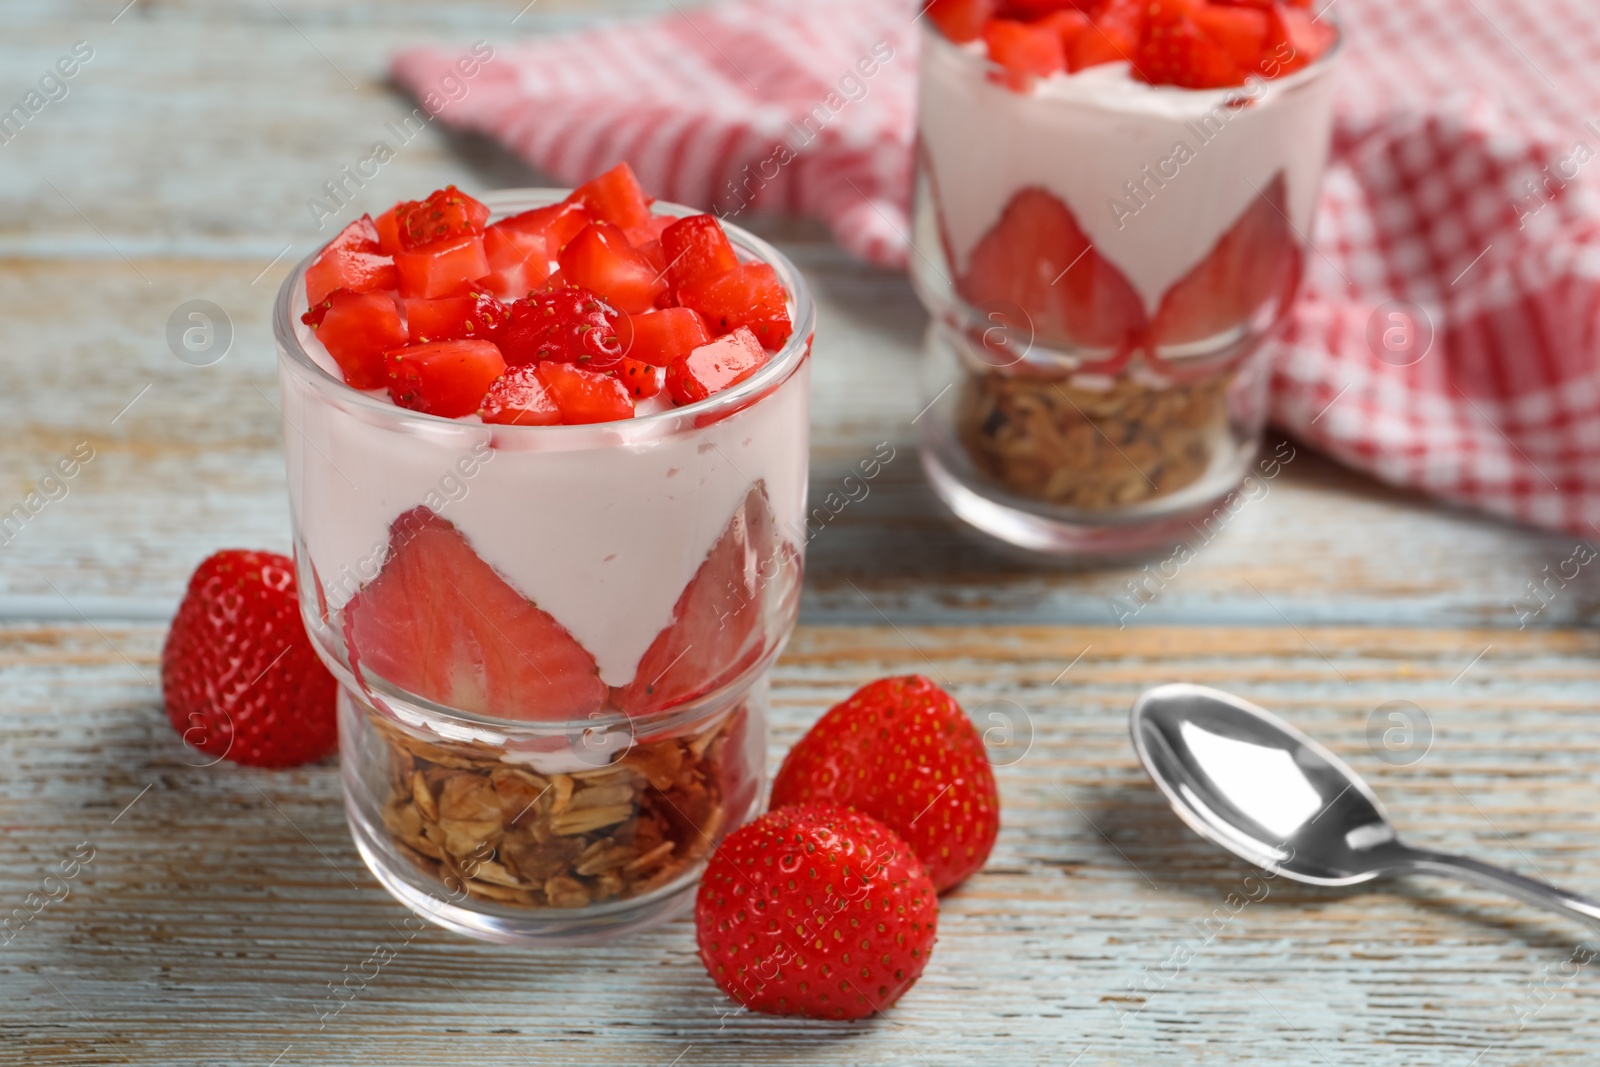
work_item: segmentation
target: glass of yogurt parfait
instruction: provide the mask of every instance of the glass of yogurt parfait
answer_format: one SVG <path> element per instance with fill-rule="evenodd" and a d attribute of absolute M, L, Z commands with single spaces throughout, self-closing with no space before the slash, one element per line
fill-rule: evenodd
<path fill-rule="evenodd" d="M 1267 375 L 1261 342 L 1284 315 L 1297 288 L 1329 144 L 1338 31 L 1298 2 L 1244 3 L 1171 0 L 935 0 L 923 25 L 912 278 L 932 317 L 923 369 L 923 462 L 937 493 L 966 521 L 1013 544 L 1063 554 L 1114 554 L 1168 545 L 1237 486 L 1252 462 L 1265 424 Z"/>
<path fill-rule="evenodd" d="M 298 267 L 282 287 L 275 312 L 290 494 L 303 615 L 316 648 L 338 678 L 342 768 L 348 820 L 363 859 L 391 892 L 427 920 L 481 938 L 517 944 L 583 943 L 667 920 L 691 904 L 698 874 L 719 840 L 756 811 L 763 787 L 768 671 L 795 624 L 802 565 L 812 302 L 800 273 L 766 242 L 683 209 L 657 203 L 641 217 L 633 175 L 621 168 L 572 193 L 513 189 L 476 200 L 450 189 L 357 224 Z"/>

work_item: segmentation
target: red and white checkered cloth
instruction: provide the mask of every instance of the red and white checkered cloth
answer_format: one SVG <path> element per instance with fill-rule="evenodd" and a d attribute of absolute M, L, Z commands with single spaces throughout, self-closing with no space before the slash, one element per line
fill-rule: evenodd
<path fill-rule="evenodd" d="M 1600 22 L 1581 0 L 1338 0 L 1346 41 L 1333 149 L 1301 297 L 1273 347 L 1273 417 L 1282 429 L 1383 480 L 1513 518 L 1590 537 L 1600 534 L 1600 77 Z M 489 133 L 549 175 L 574 183 L 626 158 L 649 189 L 668 199 L 729 212 L 773 210 L 823 217 L 844 247 L 876 263 L 906 262 L 917 35 L 912 0 L 733 0 L 671 17 L 504 45 L 438 117 L 450 124 Z M 1418 307 L 1434 338 L 1422 358 L 1379 358 L 1390 300 Z M 395 76 L 420 97 L 435 90 L 461 51 L 419 48 L 395 59 Z M 791 163 L 773 154 L 809 113 L 811 138 Z"/>

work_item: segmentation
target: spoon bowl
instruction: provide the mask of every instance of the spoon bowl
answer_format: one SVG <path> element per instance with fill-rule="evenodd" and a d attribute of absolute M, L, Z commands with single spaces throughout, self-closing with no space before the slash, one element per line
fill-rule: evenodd
<path fill-rule="evenodd" d="M 1300 882 L 1328 886 L 1356 885 L 1382 876 L 1412 873 L 1454 876 L 1509 892 L 1520 898 L 1600 926 L 1600 904 L 1473 859 L 1407 846 L 1400 838 L 1377 796 L 1355 771 L 1316 741 L 1262 708 L 1223 691 L 1190 684 L 1168 684 L 1146 691 L 1136 700 L 1129 719 L 1133 743 L 1142 764 L 1180 818 L 1198 834 L 1250 862 Z"/>

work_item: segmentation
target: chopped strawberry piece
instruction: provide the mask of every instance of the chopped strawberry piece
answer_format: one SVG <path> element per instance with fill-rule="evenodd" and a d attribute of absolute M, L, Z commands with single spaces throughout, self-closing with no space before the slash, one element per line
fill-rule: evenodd
<path fill-rule="evenodd" d="M 323 251 L 344 250 L 376 254 L 382 253 L 378 230 L 370 215 L 364 213 L 360 218 L 347 225 L 325 247 Z"/>
<path fill-rule="evenodd" d="M 1027 91 L 1037 79 L 1064 70 L 1066 65 L 1063 41 L 1060 34 L 1049 26 L 996 18 L 985 24 L 983 35 L 991 59 L 1005 68 L 1006 84 L 1017 91 Z"/>
<path fill-rule="evenodd" d="M 644 225 L 624 229 L 630 243 L 642 250 L 648 244 L 659 241 L 663 232 L 678 220 L 676 216 L 652 214 Z"/>
<path fill-rule="evenodd" d="M 765 263 L 748 263 L 718 277 L 697 280 L 680 288 L 678 298 L 682 306 L 692 308 L 704 316 L 713 334 L 724 335 L 740 327 L 748 327 L 764 346 L 775 350 L 781 348 L 792 332 L 785 291 L 773 267 Z"/>
<path fill-rule="evenodd" d="M 738 384 L 757 372 L 770 358 L 767 351 L 749 328 L 741 326 L 730 333 L 675 359 L 667 369 L 667 385 L 674 402 L 679 405 L 696 402 Z"/>
<path fill-rule="evenodd" d="M 657 395 L 661 387 L 659 368 L 649 363 L 625 357 L 621 362 L 621 367 L 616 373 L 633 398 L 648 398 Z"/>
<path fill-rule="evenodd" d="M 529 364 L 510 368 L 492 384 L 484 397 L 478 413 L 485 423 L 516 425 L 553 425 L 562 422 L 561 412 L 551 392 L 539 378 L 534 365 Z"/>
<path fill-rule="evenodd" d="M 1067 57 L 1069 69 L 1074 72 L 1097 65 L 1113 62 L 1132 62 L 1137 55 L 1144 32 L 1147 6 L 1146 0 L 1110 0 L 1093 18 L 1094 28 L 1077 36 Z"/>
<path fill-rule="evenodd" d="M 1009 316 L 1019 307 L 1029 321 L 999 323 L 1019 334 L 1091 348 L 1107 348 L 1124 344 L 1145 325 L 1144 304 L 1119 270 L 1096 251 L 1069 209 L 1047 191 L 1030 187 L 1015 194 L 992 229 L 981 239 L 970 258 L 968 271 L 956 284 L 965 301 L 991 315 Z"/>
<path fill-rule="evenodd" d="M 532 293 L 512 304 L 510 322 L 500 333 L 497 339 L 508 362 L 515 365 L 544 361 L 581 364 L 591 369 L 606 369 L 616 365 L 624 353 L 617 331 L 622 315 L 593 293 L 579 288 L 556 288 Z"/>
<path fill-rule="evenodd" d="M 491 270 L 484 281 L 495 293 L 512 298 L 522 296 L 543 284 L 550 275 L 549 258 L 544 234 L 507 227 L 500 222 L 487 227 L 483 236 L 485 253 Z"/>
<path fill-rule="evenodd" d="M 1268 30 L 1268 17 L 1266 11 L 1245 7 L 1230 7 L 1210 3 L 1198 9 L 1191 16 L 1195 24 L 1206 36 L 1219 45 L 1242 71 L 1259 73 L 1259 65 L 1266 42 Z"/>
<path fill-rule="evenodd" d="M 452 419 L 475 412 L 492 384 L 507 368 L 498 348 L 492 342 L 454 340 L 407 346 L 384 352 L 383 360 L 388 371 L 390 396 L 399 406 Z"/>
<path fill-rule="evenodd" d="M 490 213 L 486 206 L 451 185 L 430 194 L 425 200 L 407 202 L 397 207 L 397 221 L 401 246 L 408 251 L 441 241 L 482 234 Z"/>
<path fill-rule="evenodd" d="M 423 506 L 399 516 L 391 526 L 389 551 L 381 571 L 343 610 L 343 627 L 353 666 L 363 679 L 376 676 L 408 692 L 452 709 L 516 720 L 564 720 L 583 717 L 603 706 L 607 691 L 593 657 L 550 615 L 542 610 L 481 559 L 454 525 Z"/>
<path fill-rule="evenodd" d="M 1287 301 L 1298 279 L 1298 250 L 1286 214 L 1288 205 L 1284 175 L 1280 172 L 1220 239 L 1204 260 L 1168 290 L 1150 327 L 1151 345 L 1174 345 L 1218 336 L 1247 322 L 1274 294 Z"/>
<path fill-rule="evenodd" d="M 1152 84 L 1169 84 L 1192 89 L 1216 88 L 1243 84 L 1244 71 L 1219 44 L 1203 32 L 1188 15 L 1162 9 L 1151 18 L 1136 64 L 1136 75 Z M 1159 2 L 1151 7 L 1161 7 Z"/>
<path fill-rule="evenodd" d="M 402 297 L 430 299 L 466 293 L 474 283 L 483 280 L 490 272 L 482 237 L 469 235 L 436 242 L 423 248 L 397 253 L 393 260 L 399 276 L 399 290 Z"/>
<path fill-rule="evenodd" d="M 737 268 L 740 262 L 718 220 L 713 215 L 703 214 L 680 218 L 667 227 L 661 236 L 662 249 L 667 261 L 666 278 L 675 289 L 700 279 L 718 277 Z"/>
<path fill-rule="evenodd" d="M 321 303 L 336 289 L 345 289 L 354 292 L 367 292 L 380 289 L 393 289 L 398 283 L 395 262 L 388 257 L 354 250 L 329 248 L 321 253 L 306 271 L 305 280 L 308 304 L 313 306 Z"/>
<path fill-rule="evenodd" d="M 996 14 L 1000 17 L 1024 21 L 1038 21 L 1064 11 L 1079 11 L 1080 7 L 1091 8 L 1095 5 L 1088 0 L 1003 0 Z"/>
<path fill-rule="evenodd" d="M 381 292 L 353 293 L 347 290 L 336 290 L 327 300 L 321 322 L 316 328 L 316 335 L 343 372 L 346 382 L 354 388 L 364 390 L 380 388 L 388 384 L 383 353 L 406 343 L 407 332 L 394 301 L 389 295 Z"/>
<path fill-rule="evenodd" d="M 763 482 L 751 488 L 674 606 L 672 622 L 658 634 L 642 658 L 632 681 L 614 694 L 617 705 L 632 714 L 656 711 L 708 694 L 729 683 L 760 660 L 767 650 L 769 635 L 777 634 L 792 619 L 801 566 L 794 548 L 781 540 Z"/>
<path fill-rule="evenodd" d="M 562 275 L 568 284 L 591 290 L 623 311 L 631 313 L 643 312 L 653 307 L 656 299 L 667 287 L 661 275 L 640 252 L 629 245 L 625 234 L 616 225 L 597 221 L 578 234 L 562 251 L 559 257 Z"/>
<path fill-rule="evenodd" d="M 400 243 L 398 213 L 406 202 L 401 202 L 377 217 L 374 224 L 378 237 L 379 251 L 383 254 L 392 256 L 404 249 Z"/>
<path fill-rule="evenodd" d="M 657 238 L 641 244 L 636 244 L 635 248 L 645 259 L 654 270 L 658 278 L 665 278 L 668 262 L 661 243 Z M 659 304 L 660 297 L 668 291 L 665 287 L 662 294 L 658 294 L 657 300 Z"/>
<path fill-rule="evenodd" d="M 510 321 L 510 311 L 489 293 L 478 292 L 464 296 L 446 297 L 433 300 L 409 299 L 404 300 L 410 342 L 414 344 L 445 340 L 494 340 L 497 331 Z"/>
<path fill-rule="evenodd" d="M 560 411 L 563 424 L 584 424 L 628 419 L 634 416 L 634 404 L 627 388 L 618 378 L 607 372 L 585 370 L 570 364 L 546 361 L 537 366 L 537 375 L 550 391 Z"/>
<path fill-rule="evenodd" d="M 931 0 L 924 9 L 925 13 L 948 39 L 956 43 L 967 43 L 981 36 L 985 22 L 994 14 L 997 0 Z"/>
<path fill-rule="evenodd" d="M 1039 20 L 1038 25 L 1049 28 L 1061 37 L 1064 61 L 1080 35 L 1093 30 L 1093 23 L 1085 13 L 1074 8 L 1067 8 L 1050 14 Z"/>
<path fill-rule="evenodd" d="M 581 185 L 568 197 L 569 201 L 583 204 L 595 217 L 625 230 L 646 225 L 650 221 L 650 199 L 645 193 L 629 165 L 624 161 L 603 174 Z"/>
<path fill-rule="evenodd" d="M 594 220 L 588 209 L 581 204 L 571 200 L 524 212 L 499 221 L 496 226 L 537 235 L 544 239 L 548 258 L 556 258 L 567 243 Z"/>
<path fill-rule="evenodd" d="M 1312 63 L 1330 48 L 1337 39 L 1338 31 L 1329 24 L 1319 21 L 1312 12 L 1280 2 L 1270 8 L 1265 54 L 1260 63 L 1268 72 L 1278 75 L 1293 73 Z"/>
<path fill-rule="evenodd" d="M 709 342 L 712 336 L 703 317 L 691 308 L 678 307 L 665 309 L 641 315 L 625 316 L 626 328 L 618 328 L 627 357 L 665 368 L 675 359 Z"/>

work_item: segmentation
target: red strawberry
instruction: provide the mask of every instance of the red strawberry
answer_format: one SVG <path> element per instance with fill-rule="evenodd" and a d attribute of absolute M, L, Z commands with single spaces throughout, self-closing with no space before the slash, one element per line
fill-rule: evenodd
<path fill-rule="evenodd" d="M 789 752 L 773 783 L 772 806 L 826 802 L 850 806 L 886 824 L 914 847 L 940 893 L 956 885 L 983 866 L 998 834 L 1000 806 L 993 773 L 980 735 L 955 700 L 923 676 L 885 678 L 865 686 L 846 701 L 830 709 Z"/>
<path fill-rule="evenodd" d="M 628 313 L 642 313 L 651 309 L 668 287 L 661 273 L 644 254 L 629 244 L 625 232 L 610 223 L 596 222 L 585 228 L 562 250 L 558 258 L 562 275 L 569 284 L 592 290 L 614 306 Z"/>
<path fill-rule="evenodd" d="M 594 369 L 615 367 L 624 353 L 616 332 L 619 312 L 591 291 L 575 287 L 564 287 L 531 293 L 510 306 L 510 322 L 498 333 L 497 340 L 508 363 L 514 365 L 544 360 L 578 364 Z"/>
<path fill-rule="evenodd" d="M 996 323 L 1017 334 L 1093 348 L 1111 348 L 1122 344 L 1145 325 L 1144 304 L 1120 271 L 1097 253 L 1067 207 L 1046 190 L 1026 188 L 1014 195 L 1000 219 L 973 250 L 967 273 L 956 284 L 962 296 L 978 309 L 1006 316 L 1019 307 L 1032 321 Z"/>
<path fill-rule="evenodd" d="M 407 250 L 416 249 L 438 241 L 482 234 L 490 212 L 486 206 L 451 185 L 432 193 L 423 201 L 406 202 L 396 208 L 396 220 L 400 245 Z"/>
<path fill-rule="evenodd" d="M 398 406 L 448 418 L 456 418 L 477 411 L 490 387 L 507 369 L 500 350 L 491 342 L 454 340 L 409 345 L 384 352 L 383 361 L 388 372 L 390 397 Z"/>
<path fill-rule="evenodd" d="M 1245 71 L 1223 47 L 1209 36 L 1187 15 L 1158 0 L 1150 6 L 1157 11 L 1152 15 L 1136 59 L 1135 70 L 1139 77 L 1152 84 L 1169 84 L 1187 88 L 1200 89 L 1242 85 Z"/>
<path fill-rule="evenodd" d="M 627 386 L 611 372 L 586 370 L 577 365 L 546 360 L 536 368 L 537 377 L 545 385 L 561 414 L 561 421 L 566 424 L 585 424 L 629 419 L 635 416 L 635 406 Z"/>
<path fill-rule="evenodd" d="M 568 202 L 581 204 L 595 217 L 624 229 L 643 227 L 649 223 L 651 198 L 645 193 L 630 166 L 624 162 L 576 188 L 567 198 Z"/>
<path fill-rule="evenodd" d="M 1242 71 L 1259 73 L 1259 63 L 1268 35 L 1268 16 L 1265 11 L 1244 7 L 1231 7 L 1209 4 L 1192 13 L 1191 17 L 1196 25 L 1209 37 L 1221 46 Z"/>
<path fill-rule="evenodd" d="M 394 263 L 398 276 L 398 289 L 402 297 L 431 299 L 467 293 L 475 283 L 488 277 L 491 271 L 482 236 L 467 235 L 431 243 L 414 250 L 396 253 Z"/>
<path fill-rule="evenodd" d="M 789 315 L 786 292 L 773 267 L 765 263 L 749 263 L 716 277 L 701 276 L 679 288 L 678 301 L 682 306 L 692 308 L 704 316 L 713 335 L 729 334 L 742 326 L 748 327 L 764 347 L 775 350 L 783 346 L 794 329 Z"/>
<path fill-rule="evenodd" d="M 595 660 L 560 623 L 515 589 L 478 555 L 455 526 L 423 506 L 398 517 L 391 526 L 389 552 L 380 573 L 344 608 L 344 632 L 354 668 L 364 677 L 375 675 L 416 695 L 451 708 L 517 720 L 579 719 L 602 707 L 606 693 Z"/>
<path fill-rule="evenodd" d="M 674 289 L 700 278 L 716 278 L 739 267 L 738 258 L 718 220 L 712 215 L 703 214 L 677 219 L 664 229 L 660 238 L 663 254 L 667 261 L 665 272 L 668 281 Z"/>
<path fill-rule="evenodd" d="M 1005 83 L 1018 92 L 1026 92 L 1038 77 L 1046 77 L 1066 68 L 1063 35 L 1053 26 L 994 17 L 985 24 L 983 35 L 991 60 L 1005 68 Z"/>
<path fill-rule="evenodd" d="M 994 14 L 997 0 L 932 0 L 923 8 L 924 12 L 938 27 L 945 36 L 955 43 L 965 43 L 976 39 L 981 36 L 985 22 Z"/>
<path fill-rule="evenodd" d="M 321 313 L 316 326 L 316 335 L 339 366 L 348 384 L 357 389 L 366 390 L 384 387 L 389 383 L 383 360 L 384 352 L 407 343 L 407 333 L 393 299 L 386 292 L 354 293 L 337 289 L 315 309 Z"/>
<path fill-rule="evenodd" d="M 278 554 L 227 549 L 208 558 L 195 570 L 168 634 L 162 653 L 162 687 L 168 718 L 187 743 L 208 754 L 253 766 L 284 767 L 320 759 L 336 749 L 335 680 L 314 652 L 299 611 L 294 560 Z"/>
<path fill-rule="evenodd" d="M 703 400 L 750 377 L 769 361 L 769 353 L 747 327 L 740 327 L 732 333 L 694 349 L 690 352 L 673 360 L 666 372 L 667 386 L 675 403 L 681 405 Z"/>
<path fill-rule="evenodd" d="M 511 367 L 491 385 L 483 399 L 478 413 L 485 423 L 515 425 L 553 425 L 562 422 L 562 416 L 553 396 L 538 374 L 536 366 L 531 364 Z"/>
<path fill-rule="evenodd" d="M 648 398 L 657 395 L 661 387 L 660 368 L 647 362 L 624 357 L 618 375 L 620 379 L 634 398 Z"/>
<path fill-rule="evenodd" d="M 917 981 L 928 961 L 936 938 L 938 903 L 927 874 L 908 846 L 887 827 L 855 811 L 821 804 L 771 811 L 727 837 L 706 869 L 697 895 L 695 917 L 699 955 L 709 974 L 724 992 L 755 1012 L 855 1020 L 887 1009 Z"/>
<path fill-rule="evenodd" d="M 633 714 L 660 710 L 711 692 L 728 683 L 759 660 L 767 650 L 767 634 L 780 631 L 792 618 L 799 581 L 799 563 L 793 548 L 779 537 L 764 483 L 759 482 L 750 490 L 676 603 L 671 624 L 659 633 L 643 657 L 632 682 L 614 693 L 616 705 Z"/>
<path fill-rule="evenodd" d="M 1166 292 L 1149 331 L 1151 345 L 1171 345 L 1209 339 L 1241 325 L 1275 294 L 1286 300 L 1298 282 L 1299 262 L 1298 247 L 1286 215 L 1288 206 L 1284 176 L 1280 172 L 1234 223 L 1202 261 Z"/>

